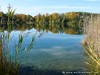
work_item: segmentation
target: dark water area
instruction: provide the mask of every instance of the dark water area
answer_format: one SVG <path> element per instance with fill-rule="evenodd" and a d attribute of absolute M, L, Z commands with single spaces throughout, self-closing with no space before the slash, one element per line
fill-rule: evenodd
<path fill-rule="evenodd" d="M 74 74 L 76 73 L 73 72 L 84 72 L 86 71 L 85 64 L 85 59 L 84 52 L 82 46 L 83 35 L 81 35 L 73 34 L 75 35 L 62 33 L 61 32 L 57 33 L 54 33 L 50 31 L 42 30 L 38 30 L 33 28 L 33 29 L 21 31 L 19 30 L 12 30 L 10 33 L 10 35 L 12 38 L 11 42 L 8 44 L 11 46 L 9 50 L 9 56 L 11 51 L 12 53 L 12 58 L 14 61 L 15 55 L 14 44 L 18 42 L 18 38 L 20 33 L 22 33 L 23 36 L 25 36 L 22 46 L 23 47 L 27 47 L 29 44 L 31 40 L 32 36 L 35 36 L 35 39 L 33 48 L 31 50 L 27 51 L 21 49 L 18 54 L 18 62 L 20 65 L 19 71 L 19 75 L 83 75 L 79 73 Z M 67 72 L 72 72 L 70 73 L 65 73 Z M 6 30 L 5 33 L 7 32 Z"/>

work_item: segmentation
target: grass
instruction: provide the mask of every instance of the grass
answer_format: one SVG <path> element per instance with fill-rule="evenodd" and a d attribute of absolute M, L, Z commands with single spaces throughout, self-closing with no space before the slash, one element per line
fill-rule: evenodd
<path fill-rule="evenodd" d="M 16 48 L 12 49 L 15 51 L 15 56 L 14 57 L 16 58 L 12 59 L 13 58 L 12 53 L 13 52 L 10 52 L 10 55 L 9 52 L 10 51 L 13 51 L 11 50 L 10 49 L 11 45 L 8 44 L 11 42 L 11 41 L 13 37 L 10 35 L 11 30 L 12 26 L 12 24 L 10 20 L 13 16 L 15 11 L 16 10 L 11 10 L 11 8 L 8 8 L 8 24 L 7 22 L 8 30 L 6 34 L 5 31 L 0 32 L 0 75 L 19 75 L 19 73 L 20 63 L 18 63 L 18 59 L 19 51 L 20 50 L 22 49 L 22 45 L 24 40 L 22 39 L 26 38 L 22 35 L 22 33 L 19 34 L 18 43 L 14 43 L 15 47 Z M 28 47 L 26 48 L 25 46 L 23 49 L 24 51 L 28 51 L 33 48 L 34 40 L 35 35 L 34 37 L 33 35 L 30 43 Z M 28 35 L 27 32 L 26 34 Z"/>
<path fill-rule="evenodd" d="M 85 34 L 85 43 L 84 41 L 85 48 L 85 52 L 87 55 L 88 59 L 86 63 L 87 65 L 87 67 L 90 72 L 90 74 L 88 75 L 100 75 L 100 16 L 93 17 L 91 14 L 91 18 L 85 26 L 85 30 L 83 31 L 85 31 L 84 36 Z"/>
<path fill-rule="evenodd" d="M 18 57 L 20 53 L 19 53 L 21 49 L 22 52 L 22 50 L 26 52 L 32 49 L 33 48 L 34 40 L 34 35 L 32 38 L 30 43 L 28 47 L 23 47 L 23 45 L 22 45 L 24 41 L 25 36 L 24 38 L 22 34 L 19 34 L 18 42 L 12 45 L 16 45 L 14 46 L 16 47 L 11 50 L 10 46 L 11 47 L 13 46 L 8 44 L 10 43 L 12 39 L 10 33 L 9 35 L 9 31 L 8 33 L 2 32 L 2 34 L 0 36 L 1 40 L 0 41 L 0 74 L 3 75 L 19 75 L 18 72 L 19 74 L 20 63 L 18 63 Z M 13 57 L 12 50 L 16 53 L 15 54 Z"/>
<path fill-rule="evenodd" d="M 87 55 L 88 59 L 87 62 L 85 62 L 87 65 L 88 70 L 90 73 L 90 75 L 100 75 L 100 57 L 97 55 L 99 54 L 94 51 L 92 50 L 94 50 L 92 46 L 89 46 L 84 49 L 86 49 L 85 52 L 88 56 Z"/>

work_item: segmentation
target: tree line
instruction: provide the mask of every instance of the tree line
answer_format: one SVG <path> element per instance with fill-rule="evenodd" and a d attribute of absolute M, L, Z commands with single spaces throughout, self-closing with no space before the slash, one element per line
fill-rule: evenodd
<path fill-rule="evenodd" d="M 11 22 L 12 27 L 19 27 L 23 25 L 26 26 L 31 25 L 35 28 L 37 29 L 41 28 L 39 29 L 43 28 L 41 29 L 46 28 L 50 28 L 48 29 L 53 28 L 57 28 L 62 29 L 69 28 L 73 29 L 78 33 L 82 33 L 83 31 L 83 29 L 84 21 L 90 18 L 91 16 L 91 15 L 96 17 L 97 16 L 100 14 L 96 14 L 84 12 L 69 12 L 67 13 L 63 13 L 61 14 L 57 13 L 47 14 L 49 13 L 45 14 L 39 14 L 35 16 L 28 15 L 24 14 L 16 14 L 12 16 L 9 18 Z M 6 12 L 6 14 L 2 12 L 0 12 L 0 26 L 3 27 L 7 27 L 8 16 Z"/>

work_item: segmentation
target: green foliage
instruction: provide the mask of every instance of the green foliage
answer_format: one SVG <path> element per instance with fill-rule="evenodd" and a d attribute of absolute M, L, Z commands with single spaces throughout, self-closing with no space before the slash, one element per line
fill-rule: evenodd
<path fill-rule="evenodd" d="M 21 33 L 19 34 L 18 43 L 14 43 L 15 47 L 14 46 L 13 51 L 15 51 L 15 56 L 12 56 L 12 50 L 11 49 L 12 45 L 9 45 L 12 40 L 12 38 L 15 36 L 11 37 L 10 33 L 11 29 L 13 26 L 12 27 L 12 22 L 11 22 L 13 17 L 14 17 L 15 10 L 11 10 L 11 8 L 8 8 L 7 19 L 7 31 L 6 33 L 4 29 L 1 33 L 0 31 L 0 74 L 3 75 L 18 75 L 20 66 L 20 63 L 16 60 L 18 60 L 19 50 L 21 51 L 22 49 L 22 45 L 24 41 L 23 39 L 26 37 L 23 37 L 23 35 Z M 24 52 L 26 49 L 28 51 L 33 48 L 34 41 L 34 37 L 36 36 L 33 36 L 29 45 L 29 46 L 24 48 Z M 13 59 L 11 58 L 16 57 Z M 1 16 L 2 18 L 2 15 Z"/>
<path fill-rule="evenodd" d="M 96 16 L 100 14 L 95 14 L 83 12 L 70 12 L 61 14 L 57 13 L 47 14 L 42 14 L 44 15 L 39 14 L 33 17 L 34 16 L 23 14 L 14 14 L 16 9 L 14 10 L 13 11 L 10 7 L 7 14 L 3 14 L 1 11 L 0 15 L 1 13 L 1 19 L 2 17 L 5 18 L 5 21 L 7 24 L 5 24 L 5 25 L 6 29 L 7 27 L 6 25 L 9 24 L 8 25 L 12 25 L 12 27 L 19 27 L 17 26 L 19 23 L 20 27 L 23 25 L 27 25 L 25 26 L 29 25 L 27 24 L 34 25 L 35 28 L 36 26 L 37 28 L 37 24 L 41 26 L 38 26 L 38 27 L 42 27 L 42 28 L 47 26 L 49 27 L 53 26 L 51 27 L 56 27 L 56 25 L 59 25 L 60 28 L 65 28 L 63 27 L 67 28 L 65 27 L 70 28 L 72 28 L 76 30 L 78 30 L 79 33 L 82 33 L 83 32 L 83 28 L 84 20 L 88 18 L 87 17 L 89 18 L 91 15 L 92 14 L 94 16 Z M 9 27 L 11 26 L 8 26 Z"/>
<path fill-rule="evenodd" d="M 0 12 L 0 17 L 1 19 L 4 15 L 4 13 L 2 12 Z"/>
<path fill-rule="evenodd" d="M 7 23 L 8 31 L 10 32 L 12 25 L 11 27 L 12 23 L 12 20 L 16 10 L 17 9 L 13 10 L 10 8 L 10 4 L 8 9 L 7 16 L 8 16 Z"/>
<path fill-rule="evenodd" d="M 86 53 L 88 58 L 86 63 L 87 65 L 88 71 L 91 73 L 88 75 L 100 75 L 100 57 L 99 57 L 97 52 L 95 52 L 93 46 L 92 45 L 90 46 L 86 46 L 85 49 L 86 49 L 85 52 Z"/>

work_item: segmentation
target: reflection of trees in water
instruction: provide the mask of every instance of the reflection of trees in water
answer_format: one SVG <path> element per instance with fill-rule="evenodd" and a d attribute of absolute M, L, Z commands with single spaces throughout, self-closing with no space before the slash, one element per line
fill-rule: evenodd
<path fill-rule="evenodd" d="M 35 28 L 37 31 L 42 32 L 40 31 L 48 32 L 49 31 L 53 33 L 59 33 L 72 34 L 82 34 L 83 33 L 81 29 L 81 32 L 80 29 L 76 29 L 69 27 L 68 27 L 61 25 L 58 24 L 52 25 L 53 24 L 49 25 L 45 24 L 47 25 L 41 25 L 37 24 L 33 25 L 27 25 L 25 24 L 21 25 L 17 24 L 15 25 L 10 29 L 13 30 L 19 30 L 23 31 L 33 29 L 31 28 Z M 4 26 L 0 29 L 3 30 L 7 30 L 7 28 L 8 27 Z"/>
<path fill-rule="evenodd" d="M 2 40 L 1 40 L 0 41 L 0 63 L 2 60 Z M 1 38 L 0 36 L 0 40 Z"/>
<path fill-rule="evenodd" d="M 65 26 L 61 27 L 63 26 L 58 24 L 52 25 L 47 26 L 49 25 L 42 25 L 36 24 L 38 25 L 34 26 L 35 29 L 40 32 L 41 31 L 48 32 L 49 31 L 53 33 L 59 33 L 72 34 L 82 34 L 82 31 L 81 33 L 79 28 L 79 31 L 77 28 L 77 30 L 73 28 L 69 27 L 65 27 L 67 26 L 63 27 Z"/>

